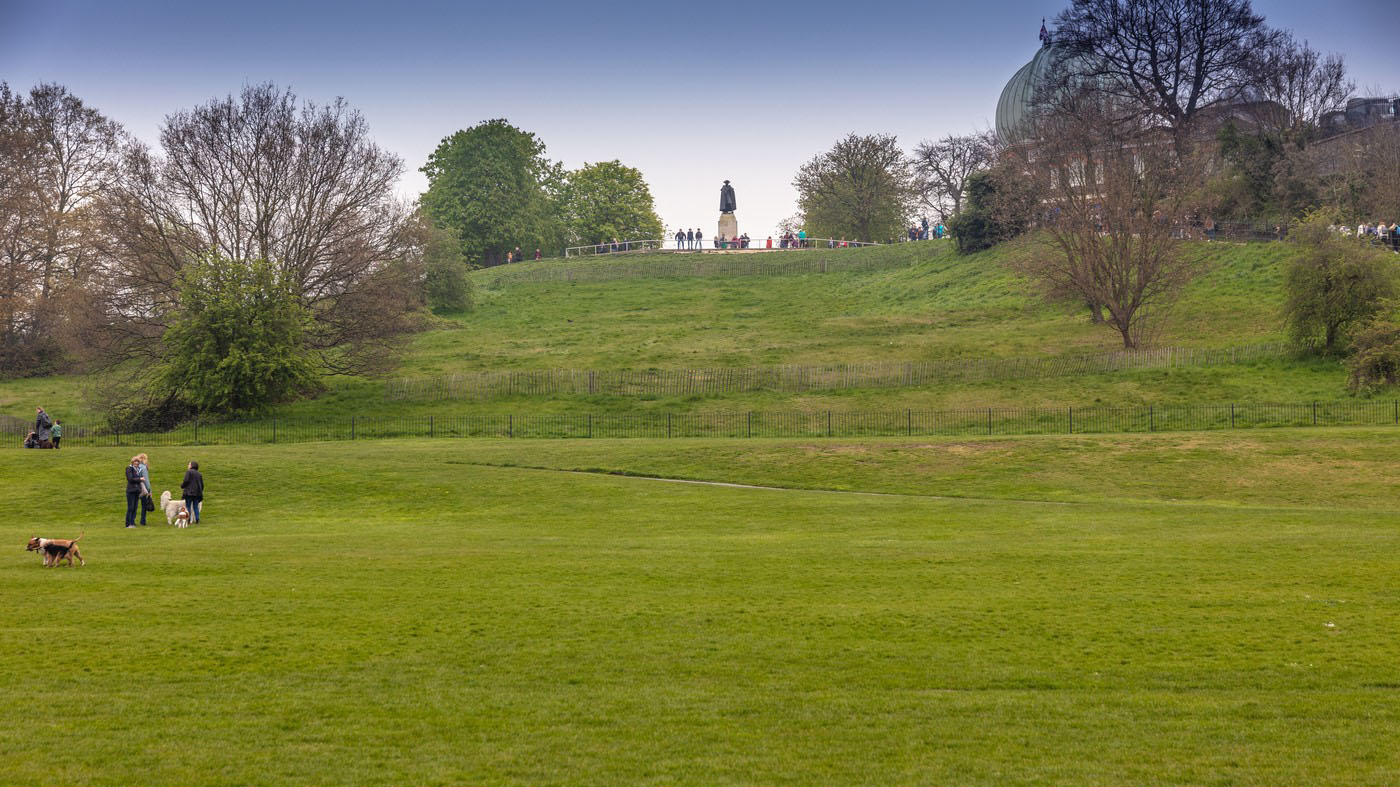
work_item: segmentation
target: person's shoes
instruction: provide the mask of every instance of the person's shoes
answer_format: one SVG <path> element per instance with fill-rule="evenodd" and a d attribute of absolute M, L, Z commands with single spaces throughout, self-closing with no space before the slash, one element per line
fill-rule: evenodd
<path fill-rule="evenodd" d="M 125 525 L 125 529 L 134 529 L 135 527 L 135 525 Z"/>

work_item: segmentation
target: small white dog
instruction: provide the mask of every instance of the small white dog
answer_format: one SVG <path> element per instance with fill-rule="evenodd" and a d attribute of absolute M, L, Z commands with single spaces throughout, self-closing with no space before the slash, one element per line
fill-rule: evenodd
<path fill-rule="evenodd" d="M 188 526 L 189 514 L 185 507 L 183 500 L 173 500 L 169 489 L 162 493 L 160 501 L 161 508 L 164 512 L 169 525 L 176 525 L 183 528 Z"/>

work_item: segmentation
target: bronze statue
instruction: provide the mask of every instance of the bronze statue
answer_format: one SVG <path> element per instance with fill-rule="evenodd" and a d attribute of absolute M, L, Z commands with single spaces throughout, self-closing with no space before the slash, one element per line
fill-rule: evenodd
<path fill-rule="evenodd" d="M 720 209 L 721 213 L 732 213 L 736 208 L 735 192 L 729 181 L 725 180 L 720 192 Z"/>

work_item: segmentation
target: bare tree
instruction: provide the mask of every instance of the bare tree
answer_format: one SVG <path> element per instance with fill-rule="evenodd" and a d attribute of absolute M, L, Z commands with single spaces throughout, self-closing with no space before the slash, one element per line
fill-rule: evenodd
<path fill-rule="evenodd" d="M 10 371 L 39 371 L 53 367 L 62 354 L 57 336 L 62 318 L 55 297 L 58 290 L 90 275 L 95 245 L 89 213 L 97 197 L 111 185 L 123 132 L 119 126 L 57 84 L 43 84 L 32 89 L 25 100 L 0 83 L 0 207 L 0 263 L 4 268 L 0 311 L 5 324 L 0 368 Z"/>
<path fill-rule="evenodd" d="M 893 136 L 879 134 L 863 136 L 852 133 L 840 140 L 828 151 L 815 157 L 801 167 L 793 180 L 805 226 L 812 232 L 829 237 L 851 237 L 863 241 L 892 239 L 902 234 L 911 214 L 916 197 L 910 164 Z"/>
<path fill-rule="evenodd" d="M 1286 110 L 1286 127 L 1279 129 L 1290 133 L 1297 142 L 1304 143 L 1317 128 L 1322 117 L 1330 112 L 1344 109 L 1347 101 L 1355 89 L 1355 83 L 1347 79 L 1344 58 L 1337 54 L 1321 55 L 1304 41 L 1300 43 L 1290 34 L 1284 33 L 1270 46 L 1257 54 L 1255 85 L 1258 98 L 1276 103 Z"/>
<path fill-rule="evenodd" d="M 1091 85 L 1113 97 L 1112 112 L 1133 114 L 1169 127 L 1178 150 L 1185 152 L 1193 125 L 1202 113 L 1219 105 L 1235 102 L 1247 94 L 1255 78 L 1256 53 L 1272 47 L 1280 35 L 1266 26 L 1263 17 L 1254 13 L 1249 0 L 1075 0 L 1057 18 L 1056 40 L 1066 48 L 1068 77 L 1083 85 Z"/>
<path fill-rule="evenodd" d="M 994 156 L 996 137 L 990 132 L 959 136 L 949 135 L 935 142 L 924 140 L 915 148 L 913 158 L 917 187 L 922 203 L 936 211 L 942 221 L 961 212 L 967 180 L 972 174 L 989 166 Z"/>
<path fill-rule="evenodd" d="M 1124 122 L 1109 98 L 1095 91 L 1086 91 L 1064 98 L 1040 119 L 1036 142 L 1013 151 L 1020 159 L 1024 176 L 1035 181 L 1035 190 L 1043 196 L 1040 220 L 1056 251 L 1028 256 L 1022 263 L 1024 271 L 1043 284 L 1047 294 L 1072 297 L 1103 311 L 1103 319 L 1119 333 L 1125 349 L 1141 347 L 1155 318 L 1168 309 L 1195 272 L 1196 262 L 1181 253 L 1177 234 L 1193 213 L 1202 168 L 1196 156 L 1180 156 L 1167 135 L 1142 123 Z"/>
<path fill-rule="evenodd" d="M 176 275 L 185 261 L 213 252 L 230 260 L 268 259 L 283 271 L 315 318 L 309 339 L 327 372 L 350 373 L 382 369 L 420 300 L 403 266 L 411 256 L 410 210 L 394 196 L 394 186 L 402 170 L 402 160 L 372 143 L 364 118 L 340 99 L 319 107 L 269 83 L 246 87 L 237 98 L 231 96 L 167 117 L 160 136 L 163 157 L 133 144 L 126 152 L 121 183 L 102 204 L 103 221 L 109 239 L 110 286 L 103 288 L 98 313 L 103 334 L 118 340 L 106 348 L 111 359 L 153 353 L 171 310 Z"/>

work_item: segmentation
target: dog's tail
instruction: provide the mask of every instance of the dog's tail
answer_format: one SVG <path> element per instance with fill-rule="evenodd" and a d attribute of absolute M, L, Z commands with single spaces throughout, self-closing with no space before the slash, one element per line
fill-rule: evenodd
<path fill-rule="evenodd" d="M 75 543 L 81 539 L 85 534 L 84 530 L 78 537 L 72 540 L 74 544 Z"/>

